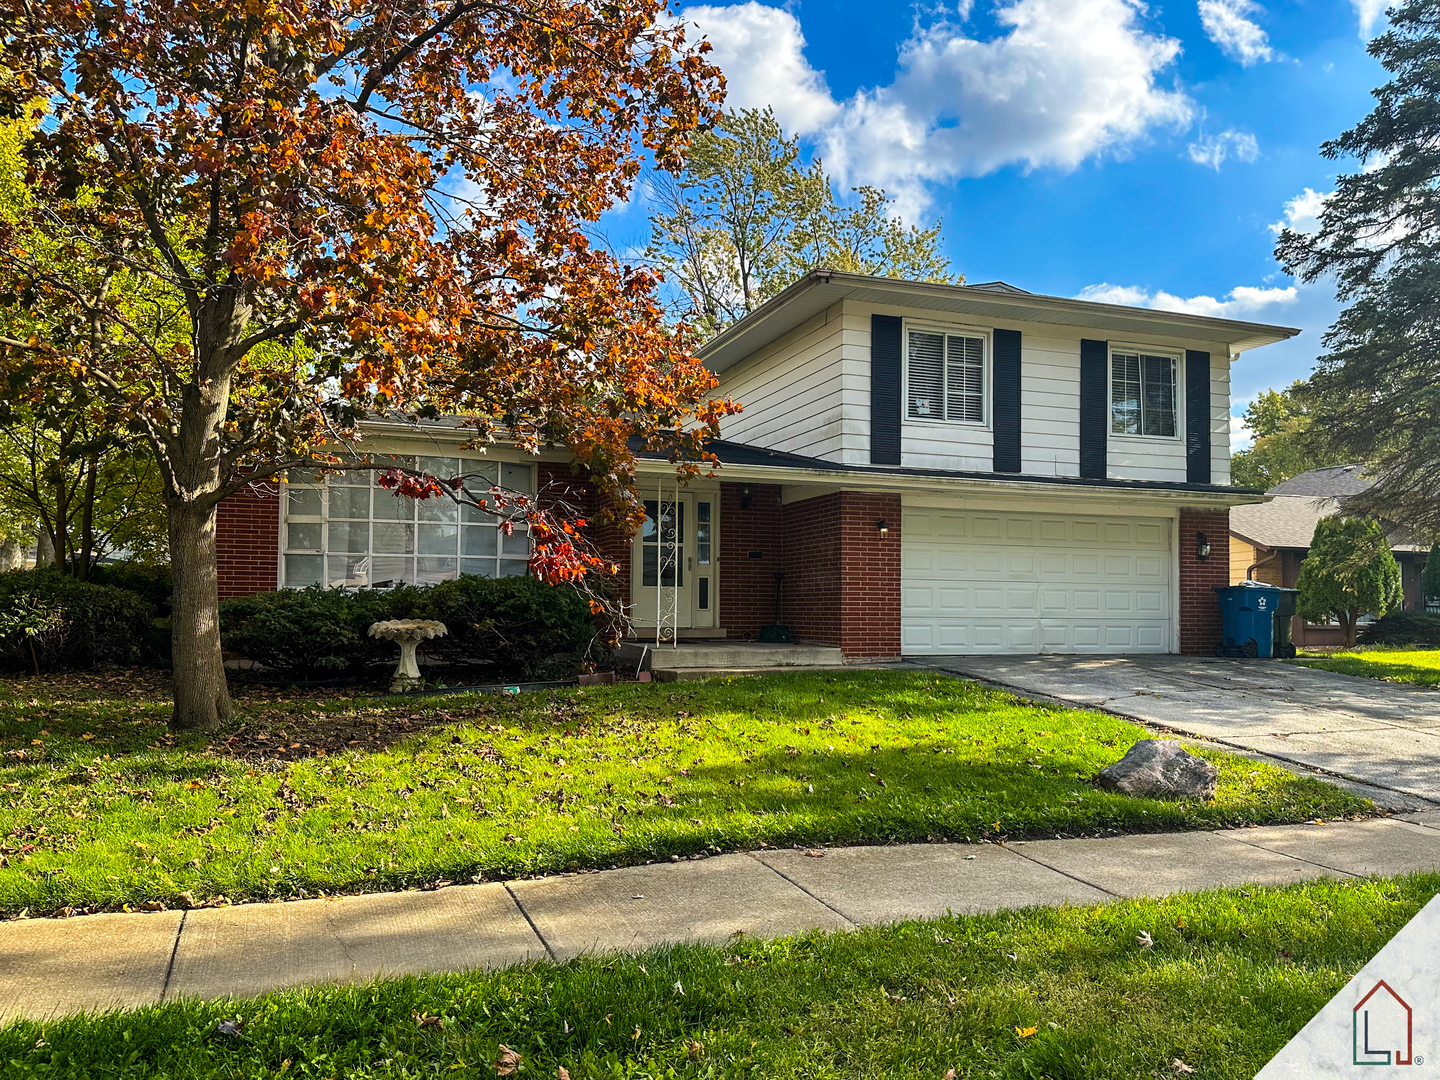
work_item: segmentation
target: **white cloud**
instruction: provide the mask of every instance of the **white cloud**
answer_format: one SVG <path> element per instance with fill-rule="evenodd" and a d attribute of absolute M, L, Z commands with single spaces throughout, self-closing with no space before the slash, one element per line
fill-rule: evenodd
<path fill-rule="evenodd" d="M 688 8 L 680 16 L 696 22 L 716 46 L 714 56 L 726 72 L 733 106 L 772 105 L 789 130 L 814 136 L 823 149 L 828 167 L 847 182 L 880 184 L 897 196 L 901 213 L 912 214 L 927 202 L 926 184 L 987 174 L 1006 166 L 1074 168 L 1093 156 L 1121 152 L 1157 128 L 1183 129 L 1193 121 L 1194 106 L 1182 90 L 1163 87 L 1158 80 L 1180 53 L 1179 41 L 1148 32 L 1141 24 L 1141 0 L 1001 0 L 993 16 L 1004 32 L 988 40 L 966 36 L 961 21 L 952 18 L 918 26 L 901 47 L 897 75 L 889 85 L 860 90 L 844 103 L 829 97 L 823 77 L 802 56 L 803 35 L 793 14 L 751 1 L 740 6 Z"/>
<path fill-rule="evenodd" d="M 1373 35 L 1374 26 L 1390 5 L 1390 0 L 1351 0 L 1359 21 L 1359 30 L 1361 39 L 1368 41 Z"/>
<path fill-rule="evenodd" d="M 1243 66 L 1250 66 L 1258 62 L 1273 60 L 1274 54 L 1266 33 L 1250 16 L 1264 11 L 1254 0 L 1199 0 L 1198 9 L 1203 28 L 1208 38 L 1224 52 Z"/>
<path fill-rule="evenodd" d="M 1237 286 L 1223 299 L 1202 295 L 1185 298 L 1160 290 L 1152 291 L 1143 287 L 1100 284 L 1088 286 L 1079 293 L 1077 299 L 1224 318 L 1248 319 L 1269 308 L 1293 303 L 1299 294 L 1296 286 L 1264 288 Z"/>
<path fill-rule="evenodd" d="M 1253 134 L 1229 129 L 1213 136 L 1202 133 L 1197 141 L 1189 144 L 1187 151 L 1191 161 L 1219 171 L 1224 161 L 1233 156 L 1237 160 L 1253 163 L 1259 156 L 1258 142 Z"/>
<path fill-rule="evenodd" d="M 1290 199 L 1285 203 L 1282 220 L 1268 225 L 1269 230 L 1277 236 L 1286 228 L 1298 233 L 1314 233 L 1319 231 L 1320 225 L 1319 218 L 1326 202 L 1334 192 L 1317 192 L 1307 186 L 1302 193 Z"/>
<path fill-rule="evenodd" d="M 727 106 L 738 109 L 771 107 L 787 133 L 811 134 L 832 119 L 841 107 L 831 97 L 823 74 L 812 68 L 803 53 L 805 41 L 798 19 L 791 13 L 753 1 L 728 7 L 703 6 L 687 8 L 679 16 L 695 25 L 714 47 L 709 59 L 719 65 L 727 78 Z"/>

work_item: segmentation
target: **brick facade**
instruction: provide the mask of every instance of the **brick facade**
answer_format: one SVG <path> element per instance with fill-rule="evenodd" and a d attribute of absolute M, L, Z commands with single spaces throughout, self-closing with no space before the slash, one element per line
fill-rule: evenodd
<path fill-rule="evenodd" d="M 719 504 L 718 534 L 719 580 L 719 625 L 731 637 L 741 638 L 756 635 L 762 626 L 783 620 L 792 585 L 785 561 L 784 514 L 779 485 L 722 483 Z M 776 573 L 787 575 L 782 583 L 782 609 L 776 612 Z M 747 487 L 751 491 L 747 501 L 743 493 Z"/>
<path fill-rule="evenodd" d="M 841 649 L 847 658 L 898 658 L 901 654 L 901 500 L 899 495 L 843 492 L 840 496 L 841 556 Z M 876 524 L 883 519 L 887 525 L 887 536 L 881 537 Z"/>
<path fill-rule="evenodd" d="M 1229 510 L 1185 510 L 1180 513 L 1177 541 L 1179 558 L 1180 626 L 1180 651 L 1184 654 L 1211 654 L 1222 636 L 1220 613 L 1214 588 L 1230 584 Z M 1210 556 L 1202 563 L 1197 556 L 1197 533 L 1204 533 L 1211 547 Z"/>
<path fill-rule="evenodd" d="M 218 570 L 218 592 L 221 599 L 278 589 L 278 560 L 281 498 L 273 484 L 245 488 L 221 501 L 217 508 L 216 543 Z"/>
<path fill-rule="evenodd" d="M 835 493 L 792 503 L 784 507 L 785 561 L 785 621 L 797 639 L 838 647 L 842 645 L 842 577 L 841 494 Z"/>

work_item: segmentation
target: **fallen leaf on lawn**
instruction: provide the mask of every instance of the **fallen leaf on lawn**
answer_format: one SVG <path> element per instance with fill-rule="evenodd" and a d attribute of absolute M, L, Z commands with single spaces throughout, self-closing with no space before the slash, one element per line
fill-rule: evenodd
<path fill-rule="evenodd" d="M 1014 1029 L 1018 1037 L 1023 1039 L 1032 1036 L 1036 1033 L 1037 1028 L 1032 1026 L 1024 1028 L 1018 1027 Z"/>
<path fill-rule="evenodd" d="M 430 1015 L 418 1012 L 412 1012 L 412 1016 L 420 1028 L 433 1027 L 442 1030 L 444 1029 L 444 1021 L 442 1017 Z"/>
<path fill-rule="evenodd" d="M 949 1068 L 942 1079 L 943 1080 L 956 1080 L 956 1070 L 953 1068 Z"/>
<path fill-rule="evenodd" d="M 1148 931 L 1142 930 L 1136 937 L 1137 941 L 1143 949 L 1151 949 L 1154 944 L 1153 938 Z"/>
<path fill-rule="evenodd" d="M 571 1080 L 568 1070 L 565 1067 L 561 1066 L 557 1070 L 557 1080 Z"/>
<path fill-rule="evenodd" d="M 1179 1058 L 1174 1058 L 1171 1064 L 1175 1071 L 1182 1074 L 1191 1074 L 1195 1072 L 1195 1068 L 1189 1065 Z"/>
<path fill-rule="evenodd" d="M 510 1076 L 515 1074 L 520 1066 L 521 1054 L 509 1048 L 501 1043 L 499 1048 L 500 1058 L 494 1065 L 497 1075 L 504 1076 Z"/>
<path fill-rule="evenodd" d="M 692 1040 L 687 1047 L 687 1057 L 692 1060 L 697 1060 L 704 1056 L 704 1048 L 701 1042 Z"/>

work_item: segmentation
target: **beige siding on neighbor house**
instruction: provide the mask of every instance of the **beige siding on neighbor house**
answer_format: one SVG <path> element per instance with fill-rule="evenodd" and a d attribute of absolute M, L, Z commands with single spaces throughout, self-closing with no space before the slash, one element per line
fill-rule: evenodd
<path fill-rule="evenodd" d="M 722 374 L 718 392 L 739 401 L 745 411 L 722 422 L 722 438 L 833 461 L 869 459 L 868 321 L 863 329 L 863 342 L 855 319 L 846 319 L 837 304 Z M 863 369 L 856 358 L 863 352 L 865 359 Z"/>

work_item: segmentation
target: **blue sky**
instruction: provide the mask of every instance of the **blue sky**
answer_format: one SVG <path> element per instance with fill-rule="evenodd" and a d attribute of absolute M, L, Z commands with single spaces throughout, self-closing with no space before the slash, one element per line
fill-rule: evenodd
<path fill-rule="evenodd" d="M 895 195 L 907 217 L 943 220 L 945 252 L 972 283 L 1000 278 L 1030 291 L 1101 298 L 1298 326 L 1299 338 L 1243 356 L 1233 369 L 1236 412 L 1257 392 L 1307 375 L 1338 305 L 1328 284 L 1300 285 L 1282 274 L 1272 255 L 1277 222 L 1307 226 L 1342 165 L 1321 158 L 1318 146 L 1364 116 L 1385 73 L 1364 51 L 1367 38 L 1385 27 L 1380 0 L 1174 0 L 1146 5 L 1126 0 L 982 0 L 945 6 L 837 0 L 768 4 L 751 2 L 682 8 L 681 15 L 713 42 L 734 106 L 773 106 L 782 122 L 845 183 L 877 183 Z M 610 225 L 614 241 L 642 229 L 639 201 Z"/>

